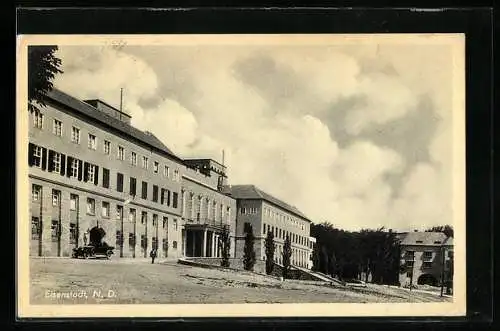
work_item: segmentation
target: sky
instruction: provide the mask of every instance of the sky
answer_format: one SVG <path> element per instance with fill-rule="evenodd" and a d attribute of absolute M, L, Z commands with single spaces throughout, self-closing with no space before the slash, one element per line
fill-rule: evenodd
<path fill-rule="evenodd" d="M 375 37 L 372 43 L 279 44 L 257 43 L 233 45 L 204 44 L 92 46 L 60 46 L 57 54 L 61 59 L 64 73 L 56 77 L 54 86 L 80 99 L 100 99 L 118 108 L 120 101 L 120 88 L 124 89 L 123 107 L 132 117 L 132 124 L 140 129 L 152 132 L 180 157 L 212 158 L 221 163 L 223 149 L 230 184 L 252 184 L 298 208 L 316 223 L 327 222 L 347 230 L 383 227 L 403 231 L 453 223 L 451 199 L 452 189 L 452 96 L 453 61 L 451 45 L 438 43 L 400 44 L 377 43 Z"/>

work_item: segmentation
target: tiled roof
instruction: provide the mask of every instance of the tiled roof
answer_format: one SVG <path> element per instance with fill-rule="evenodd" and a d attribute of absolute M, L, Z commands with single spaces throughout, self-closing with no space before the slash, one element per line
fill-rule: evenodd
<path fill-rule="evenodd" d="M 226 187 L 226 192 L 231 196 L 237 199 L 261 199 L 271 203 L 310 222 L 312 222 L 302 212 L 295 207 L 290 205 L 275 197 L 261 190 L 254 185 L 234 185 Z"/>
<path fill-rule="evenodd" d="M 128 124 L 105 113 L 84 102 L 61 91 L 55 88 L 47 93 L 48 98 L 69 108 L 74 111 L 81 113 L 95 120 L 139 141 L 153 148 L 178 162 L 183 163 L 182 159 L 177 156 L 155 136 L 151 133 L 142 131 Z"/>
<path fill-rule="evenodd" d="M 446 241 L 447 237 L 444 233 L 440 232 L 408 232 L 401 237 L 401 245 L 415 245 L 436 246 L 440 246 Z"/>

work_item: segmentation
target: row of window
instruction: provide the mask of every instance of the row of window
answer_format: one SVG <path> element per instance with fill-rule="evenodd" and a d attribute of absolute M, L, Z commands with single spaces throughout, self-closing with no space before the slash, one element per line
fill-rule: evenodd
<path fill-rule="evenodd" d="M 77 159 L 52 150 L 47 150 L 46 148 L 29 143 L 29 165 L 41 168 L 43 170 L 47 169 L 50 172 L 55 172 L 80 181 L 89 182 L 99 185 L 99 166 L 94 164 Z M 161 189 L 156 185 L 152 185 L 152 201 L 174 208 L 178 208 L 178 193 L 162 188 Z M 102 187 L 110 189 L 110 170 L 102 167 Z M 116 176 L 116 190 L 119 192 L 124 192 L 124 174 L 117 172 Z M 133 196 L 137 195 L 137 180 L 133 177 L 129 177 L 129 194 Z M 142 180 L 141 187 L 141 199 L 148 200 L 148 183 Z"/>
<path fill-rule="evenodd" d="M 303 267 L 307 267 L 308 263 L 309 258 L 310 260 L 310 255 L 305 252 L 295 249 L 292 248 L 292 252 L 291 263 L 294 265 L 302 266 Z M 283 246 L 277 244 L 276 248 L 276 252 L 274 256 L 274 261 L 277 263 L 281 264 L 282 262 Z M 265 257 L 264 255 L 264 259 L 265 261 Z"/>
<path fill-rule="evenodd" d="M 31 236 L 32 240 L 41 240 L 42 227 L 41 225 L 40 218 L 33 216 L 31 222 Z M 57 242 L 61 240 L 62 231 L 61 220 L 51 220 L 51 242 Z M 76 223 L 69 223 L 69 244 L 76 244 L 77 240 L 78 232 Z M 136 236 L 133 232 L 129 232 L 129 246 L 133 249 L 135 246 Z M 123 238 L 121 232 L 122 231 L 116 231 L 116 246 L 121 247 Z M 145 234 L 141 234 L 141 247 L 146 249 L 147 245 L 147 238 Z M 168 249 L 168 238 L 163 238 L 162 246 L 165 253 Z M 158 241 L 156 237 L 152 237 L 153 248 L 158 248 Z M 173 249 L 177 249 L 177 241 L 173 241 L 172 246 Z"/>
<path fill-rule="evenodd" d="M 405 256 L 404 256 L 407 261 L 413 261 L 415 257 L 415 251 L 412 251 L 408 250 L 406 251 L 405 252 Z M 432 260 L 434 253 L 431 251 L 424 251 L 423 254 L 423 259 L 426 260 Z"/>
<path fill-rule="evenodd" d="M 301 228 L 299 229 L 304 230 L 304 224 L 303 224 L 297 220 L 297 219 L 285 214 L 277 212 L 272 209 L 264 207 L 263 212 L 264 210 L 264 217 L 276 221 L 282 222 L 286 222 L 290 224 L 296 228 Z"/>
<path fill-rule="evenodd" d="M 276 238 L 282 239 L 285 240 L 287 236 L 289 236 L 292 243 L 294 243 L 302 245 L 307 246 L 308 242 L 308 238 L 304 236 L 301 236 L 295 233 L 276 227 L 263 223 L 263 234 L 265 234 L 269 232 L 272 232 Z"/>
<path fill-rule="evenodd" d="M 258 212 L 258 208 L 254 207 L 241 207 L 240 210 L 240 214 L 244 214 L 242 215 L 249 214 L 257 214 Z"/>
<path fill-rule="evenodd" d="M 86 201 L 86 213 L 89 215 L 96 216 L 96 200 L 92 198 L 88 197 Z M 61 191 L 59 190 L 52 189 L 52 205 L 55 207 L 59 207 L 61 202 Z M 110 203 L 106 201 L 101 201 L 101 216 L 105 218 L 110 218 Z M 70 211 L 77 211 L 79 206 L 79 196 L 75 194 L 70 194 Z M 40 200 L 42 187 L 36 184 L 32 184 L 32 196 L 34 201 Z M 115 214 L 116 219 L 122 219 L 123 215 L 123 206 L 117 204 Z M 136 209 L 130 208 L 129 211 L 129 221 L 133 223 L 136 219 Z M 141 224 L 147 224 L 148 212 L 143 211 L 141 215 Z M 158 222 L 158 214 L 152 214 L 152 222 L 153 226 L 157 226 Z M 168 226 L 168 217 L 163 217 L 162 226 L 165 230 Z M 177 231 L 177 219 L 173 219 L 173 224 L 174 230 Z"/>
<path fill-rule="evenodd" d="M 183 215 L 187 216 L 187 196 L 190 196 L 189 202 L 190 206 L 190 218 L 194 220 L 195 219 L 200 219 L 202 214 L 206 215 L 207 220 L 219 221 L 224 220 L 230 223 L 231 215 L 231 206 L 226 206 L 222 203 L 218 204 L 216 200 L 211 200 L 207 197 L 204 197 L 200 195 L 196 195 L 195 193 L 185 191 L 185 196 L 183 208 Z"/>
<path fill-rule="evenodd" d="M 44 115 L 38 110 L 33 113 L 34 127 L 39 129 L 43 129 Z M 71 133 L 71 141 L 76 144 L 81 144 L 81 129 L 75 126 L 72 126 Z M 53 133 L 57 136 L 62 136 L 63 132 L 63 122 L 54 118 L 53 123 Z M 89 149 L 97 150 L 98 142 L 97 136 L 89 132 L 88 135 L 87 144 Z M 111 155 L 111 142 L 107 140 L 103 140 L 103 153 L 107 155 Z M 125 147 L 118 145 L 117 148 L 117 159 L 124 161 L 125 159 Z M 130 164 L 137 167 L 137 153 L 131 150 L 130 159 Z M 142 168 L 149 169 L 149 158 L 146 156 L 142 156 Z M 170 168 L 165 164 L 163 170 L 163 175 L 168 178 L 171 178 Z M 180 174 L 178 169 L 174 169 L 172 176 L 173 175 L 172 179 L 176 181 L 180 181 Z M 153 161 L 153 173 L 159 173 L 159 168 L 160 166 L 158 161 Z"/>

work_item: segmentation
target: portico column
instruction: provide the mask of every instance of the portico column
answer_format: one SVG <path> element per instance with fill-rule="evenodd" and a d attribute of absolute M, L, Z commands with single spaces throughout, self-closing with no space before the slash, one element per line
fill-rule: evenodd
<path fill-rule="evenodd" d="M 196 238 L 195 231 L 191 231 L 192 235 L 192 257 L 195 257 L 196 249 L 196 240 L 195 240 Z"/>
<path fill-rule="evenodd" d="M 202 252 L 202 256 L 205 257 L 206 257 L 206 253 L 207 239 L 207 231 L 205 228 L 203 234 Z"/>
<path fill-rule="evenodd" d="M 186 257 L 187 255 L 187 235 L 188 233 L 186 228 L 183 232 L 184 232 L 183 241 L 183 257 Z"/>
<path fill-rule="evenodd" d="M 215 232 L 212 232 L 211 237 L 211 257 L 215 257 Z"/>

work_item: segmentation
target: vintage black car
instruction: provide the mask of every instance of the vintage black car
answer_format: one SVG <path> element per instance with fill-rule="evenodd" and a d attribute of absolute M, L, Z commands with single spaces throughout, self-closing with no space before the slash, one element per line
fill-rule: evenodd
<path fill-rule="evenodd" d="M 89 231 L 90 237 L 90 241 L 89 245 L 80 246 L 73 249 L 72 256 L 74 258 L 93 258 L 104 257 L 108 259 L 114 254 L 114 247 L 109 245 L 102 240 L 106 234 L 104 230 L 100 226 L 96 226 Z"/>
<path fill-rule="evenodd" d="M 108 259 L 114 254 L 114 247 L 104 243 L 99 246 L 89 245 L 78 247 L 73 249 L 73 255 L 72 253 L 73 258 L 93 258 L 104 257 Z"/>

